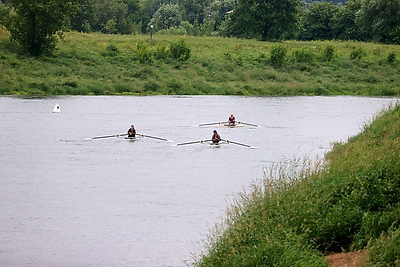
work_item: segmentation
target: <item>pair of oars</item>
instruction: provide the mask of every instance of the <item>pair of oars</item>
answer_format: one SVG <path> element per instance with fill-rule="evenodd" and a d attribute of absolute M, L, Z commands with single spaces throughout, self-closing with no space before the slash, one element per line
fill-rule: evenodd
<path fill-rule="evenodd" d="M 216 125 L 225 124 L 229 124 L 229 122 L 215 122 L 211 123 L 205 123 L 197 125 L 194 126 L 205 126 Z M 259 127 L 259 125 L 243 122 L 238 121 L 238 122 L 235 123 L 240 124 L 241 124 L 257 127 Z"/>
<path fill-rule="evenodd" d="M 126 136 L 129 134 L 114 134 L 116 135 L 111 135 L 99 136 L 88 138 L 84 138 L 87 140 L 101 139 L 105 138 L 118 137 L 122 136 Z M 170 142 L 174 142 L 174 141 L 166 139 L 167 138 L 162 138 L 154 136 L 147 135 L 143 134 L 135 134 L 138 136 L 150 138 L 154 139 L 159 140 Z"/>
<path fill-rule="evenodd" d="M 237 142 L 229 140 L 222 139 L 221 141 L 223 141 L 229 144 L 230 143 L 237 145 L 243 146 L 246 147 L 253 149 L 254 149 L 258 148 L 250 145 Z M 199 141 L 194 141 L 182 143 L 176 144 L 172 146 L 179 146 L 193 144 L 199 143 L 203 143 L 213 141 L 211 140 L 197 140 Z"/>

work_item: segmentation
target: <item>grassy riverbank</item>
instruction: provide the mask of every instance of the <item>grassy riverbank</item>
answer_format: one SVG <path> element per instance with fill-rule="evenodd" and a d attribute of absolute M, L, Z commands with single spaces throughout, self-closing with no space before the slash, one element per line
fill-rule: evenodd
<path fill-rule="evenodd" d="M 400 261 L 400 105 L 382 114 L 370 125 L 366 125 L 364 131 L 344 144 L 336 144 L 318 168 L 311 167 L 307 162 L 294 162 L 288 165 L 273 168 L 263 181 L 253 186 L 250 192 L 241 194 L 234 206 L 229 209 L 226 221 L 211 235 L 207 250 L 199 262 L 198 266 L 322 266 L 326 265 L 323 255 L 345 251 L 366 250 L 368 255 L 367 259 L 372 266 L 397 266 Z"/>
<path fill-rule="evenodd" d="M 271 43 L 252 40 L 233 39 L 214 37 L 203 37 L 156 35 L 150 41 L 149 36 L 141 35 L 129 36 L 97 34 L 67 33 L 64 40 L 60 41 L 53 56 L 34 58 L 24 56 L 15 45 L 8 41 L 9 34 L 0 26 L 0 94 L 31 95 L 87 95 L 120 94 L 146 95 L 159 94 L 280 95 L 400 95 L 400 47 L 380 44 L 348 42 L 303 42 L 287 41 L 280 43 Z M 182 37 L 191 49 L 191 58 L 183 62 L 166 57 L 164 59 L 150 58 L 148 62 L 140 63 L 136 45 L 141 41 L 146 41 L 148 51 L 158 57 L 163 57 L 163 51 Z M 286 49 L 286 59 L 281 61 L 271 61 L 271 50 L 277 46 Z"/>

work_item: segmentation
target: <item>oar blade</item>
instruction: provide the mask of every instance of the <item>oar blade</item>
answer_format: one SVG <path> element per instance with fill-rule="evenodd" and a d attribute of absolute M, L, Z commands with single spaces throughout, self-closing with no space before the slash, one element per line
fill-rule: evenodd
<path fill-rule="evenodd" d="M 246 147 L 253 149 L 258 147 L 254 147 L 250 145 L 237 142 L 229 140 L 222 140 L 224 141 L 228 143 L 228 144 L 230 143 Z"/>
<path fill-rule="evenodd" d="M 122 136 L 126 136 L 128 134 L 115 134 L 113 135 L 98 136 L 94 137 L 86 137 L 85 140 L 93 140 L 100 139 L 109 138 Z"/>
<path fill-rule="evenodd" d="M 241 122 L 240 121 L 236 123 L 241 124 L 257 127 L 258 127 L 260 126 L 255 124 L 243 122 Z"/>
<path fill-rule="evenodd" d="M 205 123 L 197 125 L 195 125 L 200 127 L 203 126 L 215 125 L 219 124 L 223 124 L 225 122 L 214 122 L 212 123 Z"/>
<path fill-rule="evenodd" d="M 174 141 L 164 138 L 153 136 L 148 135 L 144 134 L 137 134 L 140 136 L 154 139 L 164 141 L 170 142 L 174 142 Z"/>
<path fill-rule="evenodd" d="M 179 143 L 174 146 L 177 146 L 187 145 L 191 144 L 202 143 L 207 142 L 212 140 L 197 140 L 199 141 L 194 141 L 182 143 Z"/>

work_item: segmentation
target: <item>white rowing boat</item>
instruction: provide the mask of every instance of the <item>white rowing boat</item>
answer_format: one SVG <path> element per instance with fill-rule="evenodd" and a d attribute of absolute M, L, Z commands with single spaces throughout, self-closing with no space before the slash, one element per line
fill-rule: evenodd
<path fill-rule="evenodd" d="M 210 145 L 209 143 L 210 147 L 215 148 L 219 148 L 221 144 L 219 143 L 210 143 Z"/>
<path fill-rule="evenodd" d="M 222 125 L 218 125 L 213 127 L 220 128 L 233 128 L 242 127 L 246 127 L 246 125 L 239 124 L 231 125 L 226 124 Z"/>
<path fill-rule="evenodd" d="M 125 140 L 130 141 L 132 142 L 137 140 L 137 138 L 135 137 L 125 137 Z"/>

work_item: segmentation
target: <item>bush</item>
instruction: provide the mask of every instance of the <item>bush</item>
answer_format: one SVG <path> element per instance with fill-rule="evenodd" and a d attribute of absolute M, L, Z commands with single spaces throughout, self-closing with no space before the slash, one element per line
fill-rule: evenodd
<path fill-rule="evenodd" d="M 309 63 L 313 61 L 314 56 L 312 52 L 311 51 L 304 48 L 300 49 L 297 49 L 293 51 L 292 55 L 293 59 L 297 62 L 304 62 Z"/>
<path fill-rule="evenodd" d="M 153 58 L 153 54 L 147 42 L 143 41 L 139 41 L 139 42 L 137 45 L 136 55 L 136 59 L 142 64 L 146 63 L 151 62 Z"/>
<path fill-rule="evenodd" d="M 275 67 L 279 67 L 282 66 L 286 58 L 287 49 L 284 46 L 280 45 L 275 45 L 277 46 L 273 46 L 271 50 L 270 60 L 271 64 Z"/>
<path fill-rule="evenodd" d="M 180 61 L 185 61 L 189 59 L 191 51 L 190 48 L 184 39 L 179 39 L 181 40 L 171 43 L 170 47 L 171 53 L 172 58 L 176 59 Z"/>
<path fill-rule="evenodd" d="M 166 42 L 162 42 L 158 44 L 155 50 L 155 58 L 158 60 L 164 60 L 168 58 L 170 54 L 170 52 L 168 48 L 168 46 Z"/>
<path fill-rule="evenodd" d="M 390 52 L 388 55 L 387 59 L 388 63 L 392 64 L 395 63 L 396 59 L 396 55 L 395 52 Z"/>
<path fill-rule="evenodd" d="M 116 56 L 119 52 L 119 51 L 116 45 L 111 43 L 107 45 L 106 50 L 106 55 L 112 56 Z"/>
<path fill-rule="evenodd" d="M 3 25 L 7 26 L 9 22 L 9 17 L 10 11 L 11 11 L 9 7 L 4 5 L 5 4 L 0 3 L 0 25 Z"/>
<path fill-rule="evenodd" d="M 147 91 L 151 91 L 153 92 L 159 90 L 160 86 L 156 83 L 151 81 L 147 83 L 144 86 L 144 91 L 149 92 Z"/>
<path fill-rule="evenodd" d="M 355 60 L 360 60 L 365 54 L 364 50 L 361 48 L 359 48 L 353 47 L 353 49 L 350 54 L 350 59 Z"/>
<path fill-rule="evenodd" d="M 194 32 L 194 26 L 192 24 L 191 25 L 189 21 L 182 21 L 180 27 L 184 29 L 185 29 L 186 33 L 190 35 L 195 35 Z"/>
<path fill-rule="evenodd" d="M 335 54 L 335 47 L 331 45 L 328 45 L 324 50 L 322 54 L 322 59 L 324 62 L 328 62 L 332 60 Z"/>
<path fill-rule="evenodd" d="M 116 20 L 112 19 L 111 19 L 107 21 L 105 26 L 104 27 L 104 31 L 109 34 L 116 34 L 117 32 L 117 24 Z"/>

